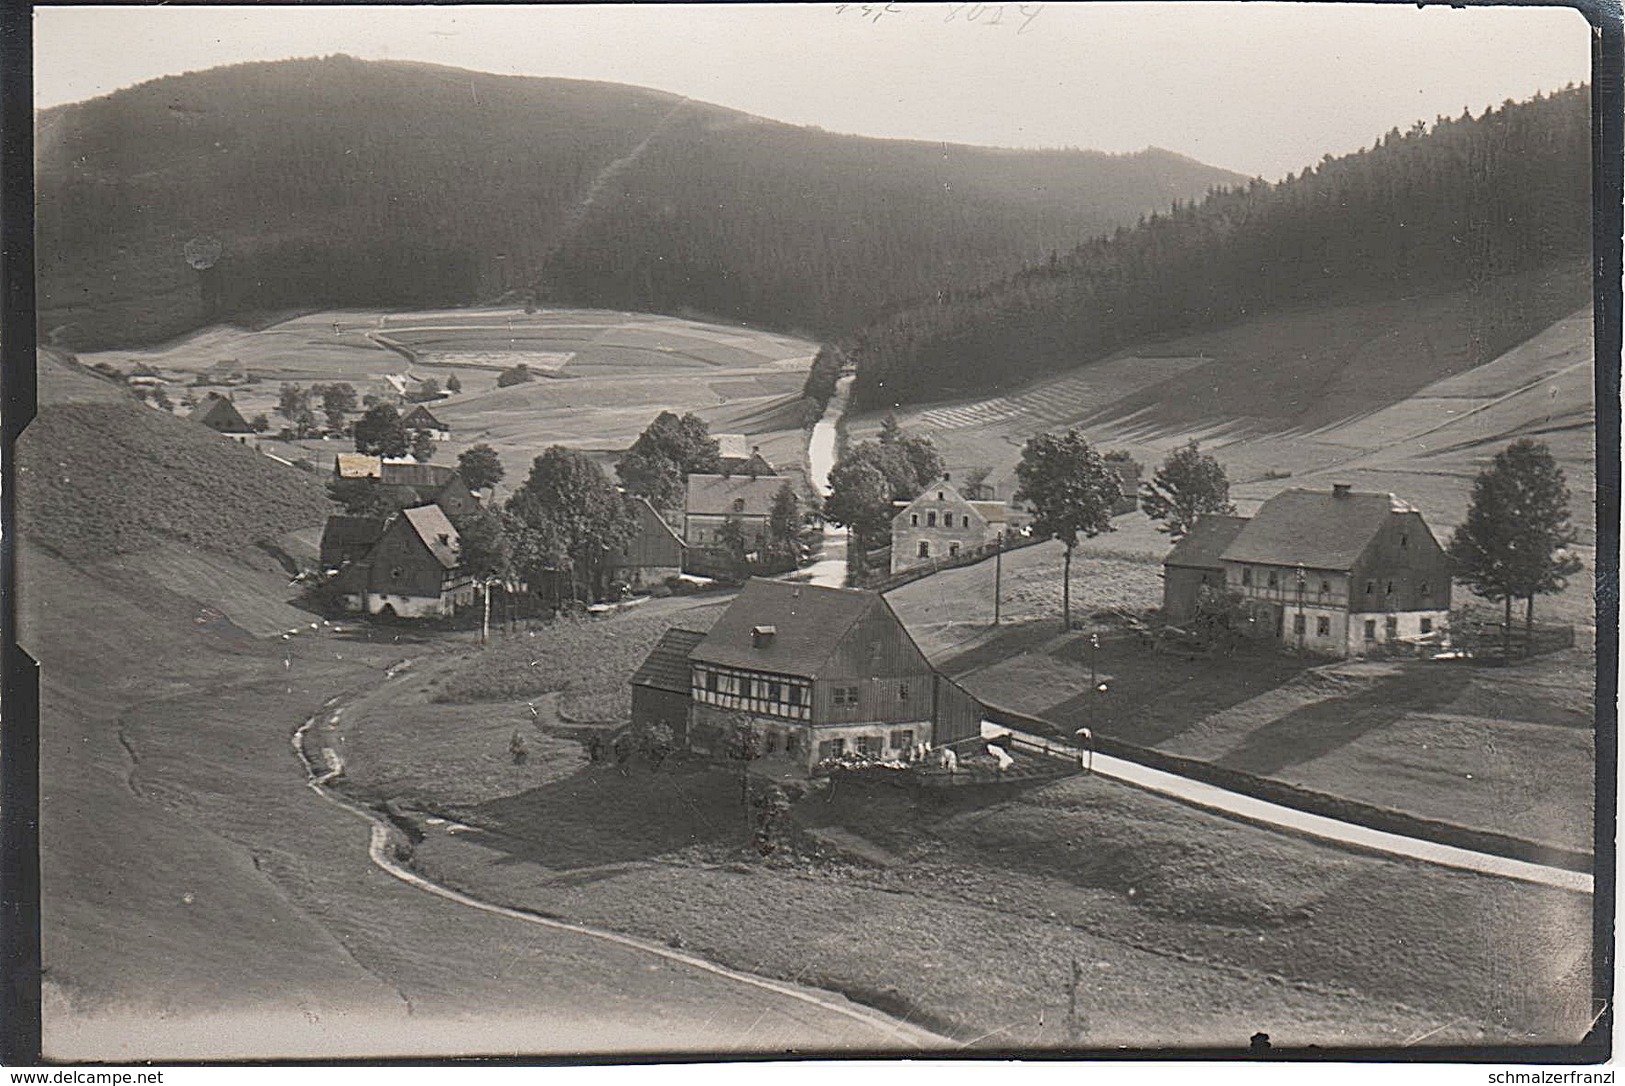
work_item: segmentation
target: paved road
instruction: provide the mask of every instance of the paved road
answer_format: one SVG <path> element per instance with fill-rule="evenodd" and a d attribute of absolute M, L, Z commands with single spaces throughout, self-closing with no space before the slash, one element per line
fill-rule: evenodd
<path fill-rule="evenodd" d="M 1383 854 L 1588 894 L 1594 891 L 1594 879 L 1590 873 L 1570 871 L 1385 832 L 1272 803 L 1111 756 L 1093 754 L 1093 773 L 1254 823 Z M 985 736 L 1007 733 L 1040 747 L 1052 756 L 1075 762 L 1081 753 L 1075 747 L 1057 744 L 989 722 L 982 723 Z"/>
<path fill-rule="evenodd" d="M 815 424 L 809 444 L 809 460 L 811 480 L 820 497 L 827 497 L 830 491 L 829 475 L 835 465 L 838 451 L 838 424 L 848 404 L 854 377 L 846 376 L 838 380 L 836 390 L 819 422 Z M 847 529 L 827 524 L 823 528 L 823 541 L 818 560 L 807 568 L 813 584 L 831 587 L 842 587 L 846 584 Z"/>

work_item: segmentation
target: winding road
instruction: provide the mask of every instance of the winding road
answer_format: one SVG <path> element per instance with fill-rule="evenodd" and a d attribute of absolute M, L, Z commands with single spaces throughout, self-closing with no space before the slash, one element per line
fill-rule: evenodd
<path fill-rule="evenodd" d="M 815 424 L 809 444 L 809 465 L 812 484 L 822 499 L 830 494 L 829 477 L 835 465 L 838 453 L 838 426 L 849 402 L 854 376 L 848 375 L 841 377 L 821 419 Z M 830 587 L 843 587 L 846 582 L 846 561 L 849 536 L 847 529 L 826 523 L 823 528 L 823 537 L 818 559 L 804 571 L 811 574 L 810 583 Z"/>

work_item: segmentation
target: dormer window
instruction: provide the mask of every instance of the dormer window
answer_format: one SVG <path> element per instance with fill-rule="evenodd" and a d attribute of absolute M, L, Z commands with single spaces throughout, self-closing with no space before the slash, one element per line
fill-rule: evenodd
<path fill-rule="evenodd" d="M 771 644 L 776 632 L 776 627 L 772 625 L 757 625 L 752 628 L 752 643 L 754 648 L 764 648 Z"/>

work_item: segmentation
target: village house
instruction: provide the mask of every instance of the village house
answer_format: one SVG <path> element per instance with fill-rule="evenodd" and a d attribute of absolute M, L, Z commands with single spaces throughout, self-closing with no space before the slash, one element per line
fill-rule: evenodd
<path fill-rule="evenodd" d="M 1001 535 L 1013 529 L 1008 508 L 1000 501 L 988 499 L 973 500 L 963 496 L 946 472 L 911 501 L 894 503 L 897 509 L 892 521 L 890 569 L 892 573 L 956 557 L 962 552 L 974 552 L 997 541 Z M 992 489 L 982 486 L 977 492 L 990 494 Z"/>
<path fill-rule="evenodd" d="M 1186 622 L 1195 616 L 1201 589 L 1206 586 L 1221 594 L 1226 593 L 1226 575 L 1221 556 L 1247 523 L 1247 518 L 1227 515 L 1210 514 L 1201 516 L 1164 559 L 1164 615 L 1168 622 L 1178 624 Z"/>
<path fill-rule="evenodd" d="M 719 473 L 725 476 L 739 475 L 772 476 L 778 474 L 772 464 L 761 454 L 759 446 L 752 445 L 744 434 L 718 434 L 713 436 L 719 445 Z"/>
<path fill-rule="evenodd" d="M 748 550 L 760 549 L 764 542 L 774 497 L 786 480 L 779 477 L 728 476 L 717 474 L 692 474 L 687 477 L 683 538 L 688 547 L 709 547 L 718 544 L 720 530 L 731 521 L 737 523 L 742 530 Z"/>
<path fill-rule="evenodd" d="M 379 486 L 410 488 L 415 497 L 415 504 L 437 504 L 450 516 L 461 516 L 479 509 L 479 500 L 466 484 L 457 470 L 448 466 L 418 463 L 414 460 L 389 458 L 357 453 L 338 453 L 334 461 L 334 477 L 341 480 L 371 480 Z"/>
<path fill-rule="evenodd" d="M 1226 592 L 1241 599 L 1256 634 L 1302 651 L 1336 656 L 1363 655 L 1382 647 L 1416 643 L 1442 633 L 1448 624 L 1452 587 L 1449 560 L 1417 509 L 1389 493 L 1357 492 L 1338 483 L 1329 490 L 1290 489 L 1265 502 L 1251 519 L 1244 521 L 1219 555 Z M 1180 570 L 1198 568 L 1200 545 L 1180 555 L 1179 582 L 1189 589 L 1192 578 Z M 1185 614 L 1194 610 L 1194 592 L 1164 599 Z"/>
<path fill-rule="evenodd" d="M 426 432 L 434 441 L 446 441 L 451 439 L 451 429 L 429 410 L 425 405 L 419 404 L 401 418 L 401 424 L 409 433 Z"/>
<path fill-rule="evenodd" d="M 257 437 L 252 428 L 239 412 L 230 399 L 217 393 L 209 392 L 189 414 L 188 420 L 205 426 L 238 443 L 253 446 Z"/>
<path fill-rule="evenodd" d="M 380 539 L 388 522 L 388 518 L 382 517 L 343 515 L 333 515 L 328 517 L 321 539 L 319 552 L 322 569 L 336 571 L 351 563 L 363 561 Z"/>
<path fill-rule="evenodd" d="M 640 495 L 632 503 L 637 532 L 628 544 L 615 550 L 610 557 L 611 577 L 638 589 L 663 582 L 667 578 L 679 575 L 682 571 L 685 548 L 683 539 L 648 501 Z"/>
<path fill-rule="evenodd" d="M 877 592 L 823 587 L 752 578 L 708 633 L 670 629 L 632 677 L 633 725 L 667 724 L 680 739 L 699 749 L 714 749 L 738 716 L 748 717 L 762 734 L 764 769 L 798 775 L 812 772 L 821 761 L 851 755 L 877 760 L 902 759 L 918 743 L 952 741 L 979 735 L 981 707 L 934 671 L 885 599 Z"/>
<path fill-rule="evenodd" d="M 473 580 L 461 567 L 458 559 L 459 539 L 455 528 L 439 506 L 427 505 L 401 511 L 390 518 L 366 556 L 343 567 L 330 585 L 348 608 L 391 617 L 412 618 L 449 616 L 475 601 Z"/>

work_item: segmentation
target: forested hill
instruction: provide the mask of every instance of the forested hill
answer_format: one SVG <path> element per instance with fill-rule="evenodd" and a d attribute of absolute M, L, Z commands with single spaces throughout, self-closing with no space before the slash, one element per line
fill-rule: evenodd
<path fill-rule="evenodd" d="M 432 305 L 525 300 L 702 314 L 823 335 L 842 334 L 903 304 L 987 282 L 1178 199 L 1191 199 L 1240 177 L 1167 152 L 1012 151 L 850 137 L 779 123 L 653 91 L 613 84 L 498 76 L 413 63 L 367 62 L 341 57 L 234 66 L 161 79 L 102 98 L 46 111 L 38 117 L 38 251 L 41 325 L 76 347 L 155 340 L 211 321 L 299 307 Z"/>
<path fill-rule="evenodd" d="M 1389 298 L 1465 288 L 1483 303 L 1470 308 L 1469 326 L 1439 333 L 1465 335 L 1482 362 L 1586 303 L 1591 235 L 1589 91 L 1571 88 L 1550 96 L 1388 133 L 1369 149 L 1323 162 L 1273 185 L 1257 181 L 1185 202 L 994 283 L 896 313 L 864 329 L 846 345 L 859 368 L 855 402 L 864 407 L 933 400 L 1003 387 L 1102 358 L 1121 348 L 1307 304 Z M 1496 285 L 1511 275 L 1548 267 L 1563 270 L 1564 297 L 1546 296 L 1508 308 Z"/>

